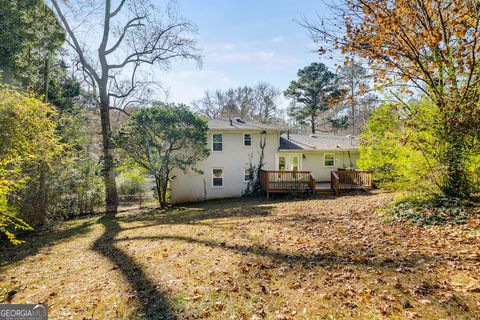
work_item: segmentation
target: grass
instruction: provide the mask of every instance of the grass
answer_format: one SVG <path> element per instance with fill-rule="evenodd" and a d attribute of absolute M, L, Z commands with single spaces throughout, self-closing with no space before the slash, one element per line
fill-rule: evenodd
<path fill-rule="evenodd" d="M 467 224 L 426 226 L 399 223 L 384 223 L 375 210 L 391 202 L 395 196 L 385 193 L 304 200 L 278 200 L 242 199 L 215 201 L 162 211 L 139 211 L 64 222 L 16 247 L 0 249 L 0 301 L 15 303 L 48 303 L 51 319 L 396 319 L 415 318 L 438 319 L 480 319 L 480 231 Z"/>

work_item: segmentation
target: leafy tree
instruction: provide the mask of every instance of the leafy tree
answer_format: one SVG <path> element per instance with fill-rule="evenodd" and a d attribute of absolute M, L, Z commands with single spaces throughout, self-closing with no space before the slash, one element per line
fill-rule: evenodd
<path fill-rule="evenodd" d="M 337 75 L 329 70 L 323 63 L 313 63 L 308 66 L 299 70 L 297 74 L 298 78 L 296 81 L 292 81 L 287 89 L 284 93 L 285 96 L 293 100 L 293 106 L 290 112 L 291 116 L 301 123 L 309 123 L 313 135 L 316 131 L 316 123 L 319 113 L 326 111 L 332 106 L 333 102 L 339 98 L 342 94 L 342 90 L 340 89 Z"/>
<path fill-rule="evenodd" d="M 65 3 L 56 0 L 52 0 L 53 7 L 68 36 L 68 43 L 75 56 L 74 65 L 80 66 L 79 76 L 88 84 L 95 103 L 100 109 L 103 155 L 106 211 L 117 212 L 118 204 L 113 156 L 114 152 L 110 137 L 111 133 L 110 110 L 139 103 L 144 97 L 145 91 L 151 83 L 146 77 L 144 67 L 154 65 L 167 68 L 173 59 L 191 59 L 201 62 L 196 45 L 196 27 L 179 16 L 175 4 L 170 2 L 165 11 L 161 11 L 149 1 L 137 0 L 128 1 L 122 0 L 114 6 L 111 0 L 99 1 L 81 1 Z M 97 49 L 91 35 L 96 32 L 101 35 Z"/>
<path fill-rule="evenodd" d="M 349 120 L 347 116 L 342 116 L 334 115 L 336 116 L 332 116 L 327 119 L 334 132 L 336 133 L 337 131 L 347 129 L 349 125 Z"/>
<path fill-rule="evenodd" d="M 442 187 L 445 177 L 445 169 L 438 159 L 443 147 L 442 143 L 439 139 L 438 134 L 436 115 L 437 111 L 436 106 L 427 99 L 420 101 L 413 101 L 408 104 L 408 111 L 396 104 L 387 104 L 374 111 L 366 127 L 365 133 L 361 135 L 362 143 L 360 150 L 360 158 L 357 165 L 364 169 L 372 170 L 377 183 L 382 187 L 415 193 L 417 198 L 423 195 L 437 195 L 442 192 Z M 472 161 L 469 167 L 472 172 L 472 176 L 478 180 L 480 172 L 473 173 L 477 165 Z"/>
<path fill-rule="evenodd" d="M 1 87 L 0 92 L 0 232 L 4 233 L 14 243 L 19 243 L 14 234 L 14 229 L 30 229 L 29 225 L 18 218 L 14 209 L 10 203 L 9 198 L 15 190 L 22 188 L 29 177 L 21 170 L 24 166 L 38 161 L 42 161 L 48 164 L 62 150 L 55 133 L 56 127 L 52 117 L 56 114 L 54 109 L 31 96 L 22 95 L 7 87 Z"/>
<path fill-rule="evenodd" d="M 339 50 L 346 54 L 354 54 L 366 60 L 374 72 L 374 78 L 377 85 L 388 86 L 394 84 L 402 89 L 397 97 L 405 105 L 403 96 L 409 96 L 420 93 L 429 98 L 436 109 L 438 139 L 444 143 L 437 160 L 445 165 L 445 178 L 442 185 L 442 191 L 447 195 L 468 198 L 472 192 L 472 185 L 468 170 L 470 154 L 480 133 L 480 92 L 478 88 L 480 81 L 480 60 L 478 56 L 480 49 L 480 5 L 479 1 L 425 0 L 414 1 L 406 0 L 344 0 L 331 7 L 337 20 L 332 23 L 325 20 L 318 23 L 305 23 L 312 37 L 320 46 L 320 52 Z"/>
<path fill-rule="evenodd" d="M 175 177 L 171 177 L 172 170 L 176 169 L 186 172 L 194 169 L 196 163 L 208 156 L 209 151 L 206 146 L 207 142 L 207 125 L 204 120 L 190 112 L 185 105 L 156 104 L 152 107 L 142 109 L 132 114 L 131 119 L 126 122 L 119 131 L 115 132 L 115 140 L 117 145 L 134 161 L 142 167 L 155 178 L 157 195 L 161 206 L 165 207 L 167 203 L 166 194 L 169 181 Z"/>
<path fill-rule="evenodd" d="M 90 133 L 100 131 L 96 113 L 86 108 L 77 101 L 70 106 L 68 99 L 62 99 L 63 105 L 60 109 L 56 118 L 57 126 L 57 134 L 63 145 L 62 155 L 56 158 L 49 164 L 45 180 L 46 198 L 46 212 L 48 218 L 72 218 L 86 213 L 90 213 L 102 205 L 104 194 L 104 187 L 101 175 L 101 164 L 100 159 L 101 153 L 97 145 L 101 143 L 98 136 Z M 38 192 L 39 171 L 34 168 L 27 171 L 32 177 L 27 183 L 25 187 L 18 192 L 21 200 L 17 206 L 22 213 L 25 221 L 29 221 L 28 213 L 35 209 L 35 199 Z"/>
<path fill-rule="evenodd" d="M 54 57 L 55 51 L 60 48 L 64 40 L 64 31 L 58 23 L 54 14 L 43 0 L 20 0 L 14 1 L 0 0 L 0 70 L 3 74 L 3 82 L 9 82 L 35 92 L 39 95 L 44 94 L 49 65 Z"/>

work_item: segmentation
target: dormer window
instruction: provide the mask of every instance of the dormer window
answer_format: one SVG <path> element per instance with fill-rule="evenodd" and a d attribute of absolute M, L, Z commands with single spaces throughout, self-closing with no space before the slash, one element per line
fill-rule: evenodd
<path fill-rule="evenodd" d="M 244 146 L 252 146 L 252 135 L 250 134 L 244 134 Z"/>
<path fill-rule="evenodd" d="M 222 151 L 223 149 L 223 135 L 221 134 L 213 134 L 212 137 L 212 150 L 215 151 Z"/>

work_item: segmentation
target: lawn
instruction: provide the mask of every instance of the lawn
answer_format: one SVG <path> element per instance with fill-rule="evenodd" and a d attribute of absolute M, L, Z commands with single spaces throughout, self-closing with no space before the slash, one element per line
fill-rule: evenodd
<path fill-rule="evenodd" d="M 102 216 L 60 223 L 48 231 L 29 239 L 27 243 L 15 248 L 0 250 L 0 301 L 15 303 L 48 303 L 51 319 L 402 319 L 409 318 L 444 319 L 480 319 L 480 231 L 469 225 L 450 225 L 427 227 L 412 224 L 385 222 L 375 211 L 391 201 L 395 196 L 386 192 L 304 200 L 282 200 L 242 199 L 215 201 L 162 211 L 134 211 L 111 216 Z"/>

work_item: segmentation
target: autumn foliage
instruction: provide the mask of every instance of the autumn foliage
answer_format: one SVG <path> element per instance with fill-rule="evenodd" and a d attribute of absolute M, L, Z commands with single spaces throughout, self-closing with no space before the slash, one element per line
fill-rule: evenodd
<path fill-rule="evenodd" d="M 54 109 L 29 95 L 22 95 L 8 87 L 0 86 L 0 234 L 4 234 L 15 244 L 21 242 L 15 238 L 15 230 L 22 229 L 32 229 L 29 225 L 17 217 L 15 209 L 10 202 L 13 192 L 23 187 L 30 177 L 23 169 L 27 165 L 41 161 L 48 164 L 61 149 L 56 133 L 56 125 L 52 117 L 56 114 Z"/>
<path fill-rule="evenodd" d="M 374 72 L 374 78 L 377 86 L 394 86 L 400 89 L 397 98 L 402 103 L 407 99 L 420 96 L 427 97 L 438 110 L 435 120 L 438 124 L 437 136 L 443 145 L 439 159 L 445 166 L 446 176 L 441 190 L 448 195 L 467 197 L 471 194 L 471 183 L 466 167 L 466 163 L 477 142 L 480 131 L 480 65 L 478 56 L 480 51 L 480 5 L 479 1 L 437 0 L 345 0 L 332 8 L 336 13 L 340 24 L 332 24 L 325 21 L 318 23 L 305 23 L 314 40 L 319 43 L 329 43 L 328 47 L 320 47 L 322 53 L 331 50 L 339 50 L 347 56 L 356 55 L 366 60 Z M 338 25 L 341 25 L 342 36 L 338 36 Z"/>

